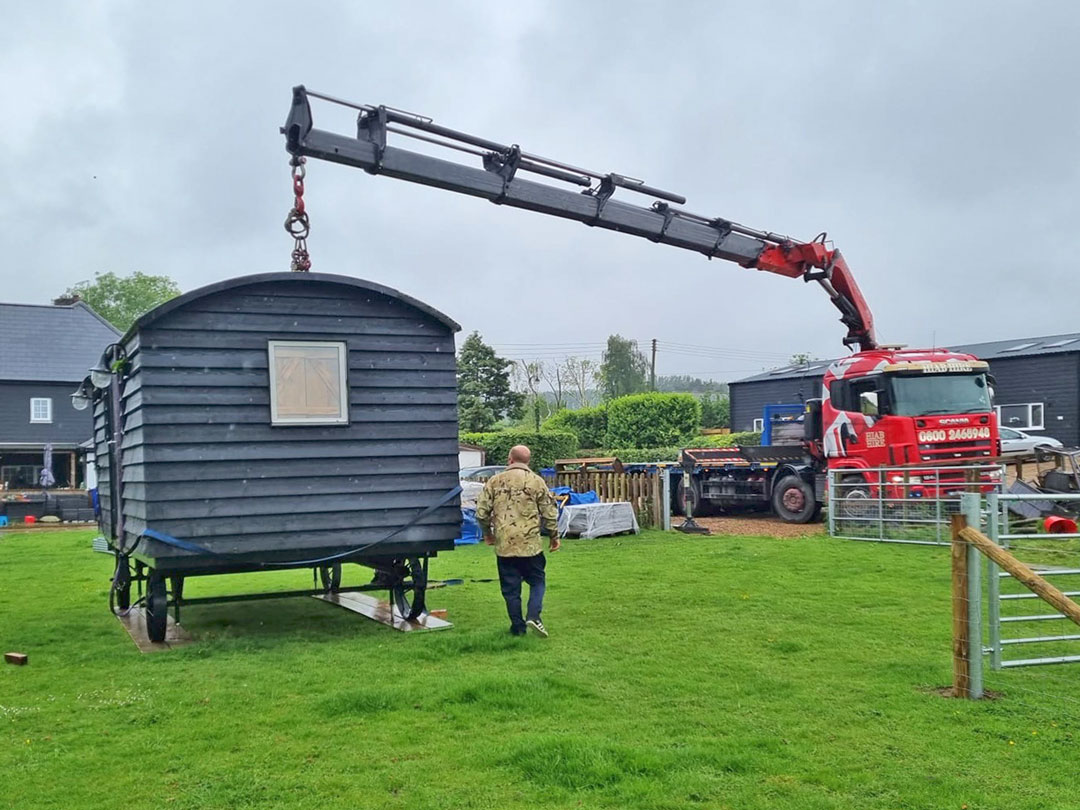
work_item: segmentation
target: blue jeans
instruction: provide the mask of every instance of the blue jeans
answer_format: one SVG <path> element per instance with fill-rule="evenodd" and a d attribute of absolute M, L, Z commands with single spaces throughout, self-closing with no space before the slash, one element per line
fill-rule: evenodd
<path fill-rule="evenodd" d="M 539 621 L 546 584 L 545 570 L 546 562 L 544 553 L 529 557 L 505 557 L 497 556 L 497 560 L 501 590 L 511 623 L 511 632 L 518 634 L 525 632 L 526 626 L 522 616 L 521 586 L 523 581 L 529 585 L 529 593 L 526 619 Z"/>

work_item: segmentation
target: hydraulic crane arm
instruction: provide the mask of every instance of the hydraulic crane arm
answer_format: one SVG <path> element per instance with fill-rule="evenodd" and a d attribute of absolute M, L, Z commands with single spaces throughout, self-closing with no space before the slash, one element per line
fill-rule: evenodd
<path fill-rule="evenodd" d="M 672 206 L 686 203 L 682 196 L 645 185 L 642 181 L 614 173 L 598 173 L 524 152 L 516 145 L 505 145 L 443 127 L 428 118 L 387 107 L 354 104 L 298 87 L 294 88 L 292 105 L 283 131 L 287 149 L 293 156 L 317 158 L 361 168 L 369 172 L 483 198 L 495 203 L 526 209 L 650 239 L 656 242 L 735 262 L 741 266 L 820 283 L 829 295 L 848 330 L 844 343 L 865 350 L 876 348 L 872 314 L 840 252 L 826 246 L 823 234 L 811 242 L 800 242 L 778 234 L 751 229 L 722 218 L 701 216 Z M 313 127 L 309 96 L 359 110 L 355 138 Z M 480 157 L 483 165 L 478 168 L 387 144 L 391 132 Z M 648 208 L 612 198 L 619 188 L 659 199 Z M 584 189 L 578 190 L 525 178 L 525 172 Z"/>

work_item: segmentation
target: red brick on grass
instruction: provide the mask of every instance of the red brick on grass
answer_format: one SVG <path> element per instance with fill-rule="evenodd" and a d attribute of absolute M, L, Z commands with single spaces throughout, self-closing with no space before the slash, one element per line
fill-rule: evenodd
<path fill-rule="evenodd" d="M 15 652 L 8 652 L 4 654 L 4 659 L 7 663 L 15 665 L 26 665 L 28 662 L 28 657 L 26 654 Z"/>

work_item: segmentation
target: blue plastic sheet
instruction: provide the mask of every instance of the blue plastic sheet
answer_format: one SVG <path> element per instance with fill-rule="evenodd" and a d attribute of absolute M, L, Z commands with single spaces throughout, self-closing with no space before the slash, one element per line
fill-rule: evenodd
<path fill-rule="evenodd" d="M 467 545 L 478 544 L 482 539 L 482 532 L 476 517 L 476 509 L 462 508 L 462 522 L 461 533 L 459 537 L 455 539 L 455 545 Z"/>
<path fill-rule="evenodd" d="M 567 505 L 583 505 L 599 502 L 599 497 L 595 491 L 590 491 L 583 493 L 574 492 L 570 487 L 563 486 L 550 488 L 553 495 L 559 496 L 564 495 L 568 496 Z"/>

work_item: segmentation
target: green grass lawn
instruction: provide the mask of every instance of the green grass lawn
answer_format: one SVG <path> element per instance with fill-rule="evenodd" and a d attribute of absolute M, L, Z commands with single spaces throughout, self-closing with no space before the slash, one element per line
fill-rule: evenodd
<path fill-rule="evenodd" d="M 28 667 L 0 666 L 0 806 L 18 808 L 174 807 L 179 808 L 721 808 L 1080 808 L 1080 667 L 1005 671 L 987 679 L 1002 698 L 979 702 L 944 699 L 932 690 L 951 681 L 948 550 L 832 540 L 696 537 L 657 533 L 603 540 L 568 541 L 549 561 L 548 640 L 510 638 L 496 583 L 474 583 L 432 592 L 432 606 L 448 608 L 452 631 L 402 635 L 334 606 L 306 598 L 188 608 L 182 622 L 199 640 L 167 653 L 141 655 L 105 606 L 111 558 L 90 552 L 90 533 L 64 531 L 0 536 L 0 648 L 29 653 Z M 190 581 L 188 595 L 307 586 L 311 576 L 298 571 Z M 434 577 L 493 577 L 491 549 L 470 546 L 433 561 Z M 367 580 L 356 567 L 346 570 L 346 585 Z"/>

